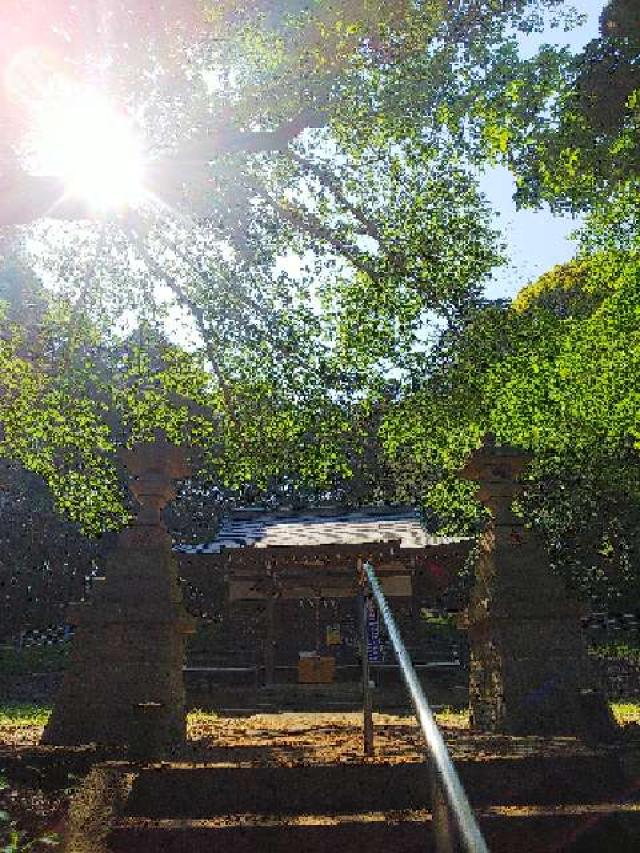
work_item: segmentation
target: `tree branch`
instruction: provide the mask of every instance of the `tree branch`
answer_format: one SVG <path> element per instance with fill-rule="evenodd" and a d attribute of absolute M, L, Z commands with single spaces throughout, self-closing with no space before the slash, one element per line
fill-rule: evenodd
<path fill-rule="evenodd" d="M 150 190 L 161 196 L 168 195 L 164 200 L 170 203 L 176 199 L 186 178 L 195 183 L 202 179 L 204 167 L 217 155 L 232 153 L 254 153 L 284 150 L 292 140 L 307 128 L 324 126 L 327 122 L 327 113 L 321 110 L 310 108 L 302 111 L 292 119 L 284 122 L 274 130 L 251 132 L 229 127 L 183 144 L 178 151 L 160 158 L 148 167 L 147 176 Z M 66 196 L 63 182 L 59 177 L 30 175 L 19 169 L 0 178 L 0 227 L 25 225 L 46 217 L 65 220 L 94 219 L 95 215 L 87 203 L 79 199 Z"/>
<path fill-rule="evenodd" d="M 327 244 L 338 254 L 343 256 L 356 268 L 375 281 L 379 281 L 379 273 L 373 264 L 368 263 L 363 253 L 355 245 L 344 240 L 337 234 L 327 227 L 312 213 L 296 208 L 292 205 L 278 203 L 266 189 L 251 179 L 244 176 L 255 193 L 270 205 L 277 215 L 298 229 Z"/>
<path fill-rule="evenodd" d="M 137 247 L 145 262 L 154 273 L 158 275 L 175 296 L 181 306 L 187 309 L 191 314 L 202 337 L 212 369 L 220 386 L 227 411 L 233 423 L 237 426 L 238 424 L 231 396 L 231 392 L 223 374 L 217 359 L 217 355 L 212 345 L 210 335 L 205 322 L 203 309 L 190 299 L 178 282 L 171 276 L 155 261 L 141 241 L 137 239 L 137 235 L 133 234 Z"/>
<path fill-rule="evenodd" d="M 292 119 L 282 122 L 276 129 L 269 131 L 244 131 L 240 129 L 229 127 L 189 142 L 182 146 L 178 155 L 171 159 L 175 161 L 198 162 L 209 159 L 214 155 L 224 153 L 255 153 L 284 150 L 304 129 L 325 127 L 328 120 L 328 112 L 314 108 L 306 108 Z"/>
<path fill-rule="evenodd" d="M 248 294 L 235 289 L 234 293 L 240 308 L 244 306 L 251 309 L 257 317 L 264 322 L 263 328 L 244 317 L 243 324 L 246 328 L 252 331 L 258 336 L 266 338 L 278 352 L 290 360 L 294 358 L 300 366 L 307 367 L 306 363 L 298 356 L 283 348 L 282 342 L 275 337 L 272 332 L 274 317 L 268 313 L 267 309 Z M 188 255 L 173 243 L 172 250 L 187 266 L 195 276 L 203 280 L 207 274 L 205 270 L 197 268 Z"/>
<path fill-rule="evenodd" d="M 300 156 L 294 150 L 289 150 L 286 155 L 304 170 L 315 175 L 322 185 L 329 189 L 335 198 L 358 222 L 367 234 L 382 245 L 382 240 L 380 231 L 372 220 L 365 216 L 363 212 L 348 199 L 339 183 L 329 170 Z"/>
<path fill-rule="evenodd" d="M 17 171 L 11 175 L 0 179 L 0 227 L 25 225 L 44 217 L 73 220 L 88 219 L 92 217 L 86 203 L 81 200 L 66 197 L 62 180 L 56 177 L 30 175 L 21 171 Z"/>

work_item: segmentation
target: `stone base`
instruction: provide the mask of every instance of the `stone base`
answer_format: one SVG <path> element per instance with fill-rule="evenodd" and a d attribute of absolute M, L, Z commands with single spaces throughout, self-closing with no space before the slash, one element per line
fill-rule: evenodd
<path fill-rule="evenodd" d="M 471 628 L 470 695 L 471 726 L 476 730 L 516 735 L 568 735 L 606 740 L 615 735 L 615 727 L 604 694 L 594 686 L 595 682 L 578 627 L 563 620 L 488 620 L 482 626 L 477 624 Z"/>
<path fill-rule="evenodd" d="M 43 737 L 43 743 L 65 745 L 93 743 L 117 747 L 129 746 L 140 739 L 141 715 L 138 706 L 156 703 L 162 707 L 154 716 L 157 740 L 168 748 L 185 741 L 185 696 L 182 672 L 184 656 L 184 633 L 179 625 L 168 623 L 128 623 L 114 622 L 81 626 L 74 639 L 70 664 Z"/>
<path fill-rule="evenodd" d="M 495 436 L 487 435 L 483 447 L 473 454 L 462 473 L 465 478 L 479 482 L 478 497 L 492 515 L 480 539 L 476 567 L 476 581 L 472 592 L 466 621 L 469 631 L 470 658 L 470 705 L 472 725 L 484 731 L 517 735 L 575 735 L 592 738 L 614 737 L 615 727 L 603 694 L 594 688 L 595 674 L 591 672 L 580 624 L 581 605 L 569 597 L 562 581 L 551 569 L 544 542 L 513 512 L 513 501 L 522 491 L 517 479 L 530 461 L 530 454 L 509 446 L 496 446 Z"/>

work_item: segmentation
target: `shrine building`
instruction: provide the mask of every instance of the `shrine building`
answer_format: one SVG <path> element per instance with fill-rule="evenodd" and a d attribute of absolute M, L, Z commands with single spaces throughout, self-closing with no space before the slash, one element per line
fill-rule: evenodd
<path fill-rule="evenodd" d="M 219 679 L 242 677 L 242 672 L 262 685 L 303 682 L 357 681 L 360 677 L 359 566 L 369 560 L 373 565 L 418 668 L 455 655 L 455 650 L 438 648 L 433 636 L 423 630 L 426 614 L 460 609 L 450 585 L 466 560 L 472 541 L 434 537 L 427 533 L 417 512 L 409 508 L 374 507 L 355 510 L 330 508 L 299 512 L 291 511 L 235 510 L 225 519 L 214 542 L 193 546 L 177 546 L 185 604 L 190 613 L 201 618 L 201 628 L 190 647 L 187 672 L 214 672 Z M 373 659 L 379 670 L 396 667 L 383 636 Z"/>

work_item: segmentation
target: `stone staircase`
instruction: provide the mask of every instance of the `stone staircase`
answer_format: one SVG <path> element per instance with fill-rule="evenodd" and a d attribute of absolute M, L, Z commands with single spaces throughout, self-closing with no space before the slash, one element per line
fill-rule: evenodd
<path fill-rule="evenodd" d="M 428 767 L 420 762 L 397 764 L 345 763 L 292 766 L 247 766 L 229 762 L 216 764 L 164 764 L 136 768 L 123 764 L 120 771 L 129 778 L 128 792 L 112 823 L 103 848 L 114 853 L 250 853 L 276 853 L 336 851 L 343 853 L 422 853 L 435 849 Z M 640 850 L 640 807 L 637 778 L 623 770 L 615 750 L 602 753 L 511 758 L 489 757 L 455 762 L 492 853 L 631 853 Z"/>

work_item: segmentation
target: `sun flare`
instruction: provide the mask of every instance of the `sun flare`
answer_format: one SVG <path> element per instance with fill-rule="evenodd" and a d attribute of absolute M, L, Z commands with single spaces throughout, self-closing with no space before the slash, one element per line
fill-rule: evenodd
<path fill-rule="evenodd" d="M 56 175 L 63 179 L 67 196 L 80 198 L 96 209 L 109 209 L 136 206 L 143 197 L 144 162 L 142 146 L 129 120 L 98 95 L 88 92 L 82 92 L 49 101 L 38 116 L 34 138 L 34 153 L 38 169 L 44 174 Z"/>

